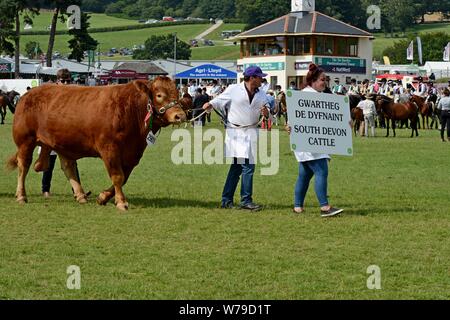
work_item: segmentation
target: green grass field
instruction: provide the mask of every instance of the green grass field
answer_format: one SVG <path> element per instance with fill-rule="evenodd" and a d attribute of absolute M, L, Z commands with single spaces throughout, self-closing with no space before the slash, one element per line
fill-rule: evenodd
<path fill-rule="evenodd" d="M 57 163 L 54 173 L 51 199 L 44 199 L 40 193 L 40 174 L 30 172 L 27 181 L 29 203 L 22 206 L 15 203 L 16 172 L 3 172 L 0 181 L 0 199 L 2 206 L 0 213 L 0 299 L 450 299 L 449 265 L 450 207 L 448 168 L 450 143 L 441 143 L 438 131 L 422 130 L 418 139 L 409 139 L 410 130 L 397 130 L 397 138 L 383 138 L 384 131 L 378 130 L 375 139 L 354 138 L 354 157 L 334 156 L 330 164 L 329 195 L 332 204 L 346 209 L 340 217 L 325 219 L 320 217 L 312 184 L 308 193 L 305 214 L 298 215 L 291 213 L 294 186 L 297 175 L 297 163 L 289 149 L 288 136 L 283 131 L 280 135 L 280 166 L 278 174 L 271 176 L 260 176 L 261 165 L 257 166 L 254 183 L 254 200 L 264 205 L 266 209 L 258 213 L 217 209 L 228 165 L 174 165 L 171 160 L 171 150 L 177 143 L 170 140 L 173 128 L 166 128 L 161 133 L 155 146 L 148 148 L 124 189 L 131 208 L 127 213 L 119 213 L 112 203 L 102 208 L 95 203 L 95 197 L 85 206 L 76 203 Z M 95 195 L 110 185 L 103 163 L 98 159 L 81 159 L 79 165 L 83 185 Z M 16 150 L 11 138 L 11 115 L 8 113 L 7 124 L 0 127 L 0 158 L 5 159 Z M 67 269 L 71 264 L 81 268 L 81 290 L 70 290 L 66 288 Z M 367 289 L 367 267 L 378 265 L 381 271 L 381 290 Z M 220 127 L 213 115 L 215 129 Z"/>
<path fill-rule="evenodd" d="M 188 25 L 184 26 L 162 27 L 147 29 L 102 33 L 95 33 L 91 34 L 96 40 L 100 42 L 100 50 L 105 52 L 113 47 L 117 48 L 143 44 L 146 39 L 153 34 L 158 35 L 176 32 L 181 40 L 187 42 L 203 31 L 207 29 L 210 25 Z M 235 60 L 239 58 L 239 46 L 229 46 L 230 41 L 224 41 L 221 37 L 222 30 L 232 30 L 237 29 L 244 30 L 245 24 L 225 24 L 206 37 L 214 41 L 216 45 L 212 47 L 205 47 L 193 48 L 191 60 Z M 117 18 L 108 16 L 103 14 L 91 14 L 91 27 L 95 28 L 111 26 L 121 26 L 138 24 L 138 21 Z M 373 51 L 375 59 L 381 58 L 384 49 L 394 44 L 394 42 L 403 39 L 401 34 L 397 33 L 397 37 L 393 38 L 383 33 L 376 33 L 373 43 Z M 450 33 L 450 23 L 437 23 L 433 24 L 416 25 L 406 31 L 407 34 L 422 32 L 422 33 L 443 31 Z M 43 12 L 35 17 L 33 30 L 44 30 L 50 24 L 51 18 L 51 12 Z M 38 41 L 45 53 L 48 43 L 48 35 L 41 36 L 22 36 L 22 52 L 26 43 L 30 41 Z M 63 54 L 68 54 L 69 50 L 67 46 L 67 41 L 71 38 L 67 35 L 59 35 L 56 37 L 55 50 Z M 58 29 L 65 28 L 65 25 L 59 22 Z M 122 57 L 118 57 L 115 59 L 122 59 Z"/>
<path fill-rule="evenodd" d="M 378 59 L 382 58 L 382 53 L 386 48 L 391 46 L 397 41 L 401 40 L 405 38 L 403 34 L 397 33 L 398 37 L 391 38 L 389 34 L 386 38 L 385 33 L 378 33 L 374 34 L 376 38 L 373 42 L 373 50 L 374 58 Z M 450 33 L 450 23 L 437 23 L 433 24 L 416 25 L 406 31 L 406 34 L 426 33 L 437 32 L 443 32 Z"/>
<path fill-rule="evenodd" d="M 100 52 L 106 52 L 113 47 L 118 49 L 122 47 L 126 47 L 130 48 L 134 45 L 138 45 L 143 44 L 151 35 L 161 35 L 177 33 L 177 37 L 186 42 L 202 32 L 208 28 L 208 25 L 202 24 L 197 25 L 184 25 L 163 27 L 144 29 L 113 32 L 105 33 L 91 33 L 90 35 L 100 43 Z M 21 37 L 22 47 L 25 48 L 25 44 L 30 41 L 38 41 L 42 50 L 46 52 L 48 45 L 48 35 L 28 35 Z M 68 47 L 68 42 L 71 37 L 70 35 L 57 35 L 55 43 L 54 51 L 58 51 L 63 54 L 67 54 L 71 51 Z"/>
<path fill-rule="evenodd" d="M 90 28 L 94 28 L 113 27 L 135 25 L 139 24 L 137 20 L 123 19 L 109 16 L 104 14 L 90 13 Z M 51 21 L 53 16 L 53 12 L 42 10 L 39 15 L 36 15 L 33 19 L 33 26 L 32 31 L 45 31 L 51 25 Z M 67 30 L 67 24 L 62 22 L 58 19 L 57 30 Z M 23 30 L 24 25 L 21 29 Z"/>

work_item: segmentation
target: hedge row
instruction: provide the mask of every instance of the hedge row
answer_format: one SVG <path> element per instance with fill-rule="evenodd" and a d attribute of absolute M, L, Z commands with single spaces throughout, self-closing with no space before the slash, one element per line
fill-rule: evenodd
<path fill-rule="evenodd" d="M 151 24 L 142 24 L 126 26 L 105 27 L 101 28 L 88 28 L 89 33 L 99 33 L 112 32 L 132 30 L 145 29 L 158 27 L 165 26 L 184 25 L 201 24 L 209 24 L 209 21 L 176 21 L 172 22 L 159 22 Z M 49 35 L 51 31 L 23 31 L 20 35 Z M 56 35 L 68 34 L 70 30 L 57 30 Z"/>
<path fill-rule="evenodd" d="M 223 23 L 230 23 L 228 24 L 232 23 L 236 24 L 245 23 L 241 20 L 243 19 L 235 18 L 226 18 L 222 20 L 225 22 Z"/>

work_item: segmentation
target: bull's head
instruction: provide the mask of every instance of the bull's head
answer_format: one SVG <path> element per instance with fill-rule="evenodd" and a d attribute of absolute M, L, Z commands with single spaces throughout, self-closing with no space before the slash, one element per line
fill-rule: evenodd
<path fill-rule="evenodd" d="M 180 124 L 186 120 L 186 115 L 183 109 L 183 105 L 178 99 L 178 91 L 174 82 L 169 77 L 156 77 L 150 84 L 151 99 L 155 114 L 155 118 L 160 122 L 161 126 L 166 126 L 170 124 Z"/>

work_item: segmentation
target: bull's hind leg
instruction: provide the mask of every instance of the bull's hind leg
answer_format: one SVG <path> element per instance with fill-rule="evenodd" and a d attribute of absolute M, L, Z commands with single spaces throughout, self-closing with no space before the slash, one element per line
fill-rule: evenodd
<path fill-rule="evenodd" d="M 25 187 L 25 180 L 31 164 L 32 160 L 33 151 L 35 147 L 35 143 L 34 140 L 30 140 L 19 146 L 17 154 L 18 179 L 18 181 L 16 192 L 17 203 L 23 204 L 27 202 L 27 199 Z"/>
<path fill-rule="evenodd" d="M 77 176 L 76 169 L 76 162 L 77 161 L 68 159 L 63 156 L 59 155 L 60 161 L 61 163 L 61 167 L 63 171 L 70 183 L 72 187 L 74 194 L 74 196 L 79 203 L 82 204 L 87 203 L 87 196 L 83 190 L 79 180 Z"/>
<path fill-rule="evenodd" d="M 34 170 L 37 172 L 42 172 L 47 170 L 49 166 L 49 159 L 51 150 L 49 147 L 45 146 L 41 146 L 41 150 L 39 154 L 39 156 L 34 165 Z"/>

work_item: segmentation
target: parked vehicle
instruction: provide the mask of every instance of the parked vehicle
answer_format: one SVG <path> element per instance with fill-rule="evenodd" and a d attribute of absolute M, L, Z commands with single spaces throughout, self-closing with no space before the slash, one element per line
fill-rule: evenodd
<path fill-rule="evenodd" d="M 198 47 L 198 41 L 194 39 L 193 39 L 191 40 L 190 41 L 190 46 L 193 47 Z"/>
<path fill-rule="evenodd" d="M 211 40 L 205 39 L 204 41 L 204 45 L 207 46 L 214 46 L 214 42 Z"/>

